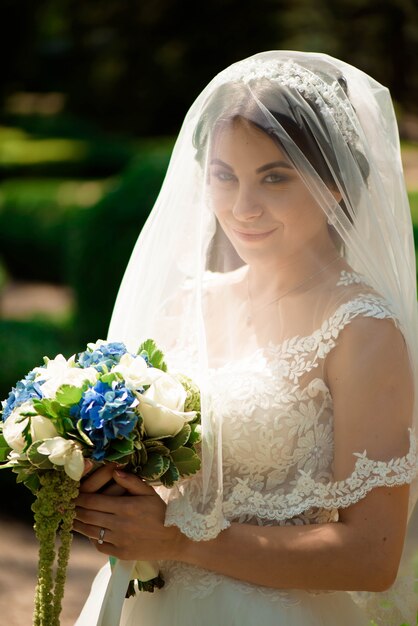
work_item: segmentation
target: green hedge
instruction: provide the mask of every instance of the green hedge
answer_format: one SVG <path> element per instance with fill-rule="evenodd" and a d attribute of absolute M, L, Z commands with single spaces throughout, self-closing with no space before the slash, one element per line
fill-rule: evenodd
<path fill-rule="evenodd" d="M 78 180 L 28 178 L 23 181 L 12 179 L 3 182 L 0 189 L 0 247 L 5 265 L 12 276 L 17 279 L 55 282 L 65 284 L 76 282 L 76 289 L 84 293 L 83 279 L 80 275 L 88 264 L 89 251 L 101 247 L 99 242 L 109 237 L 116 250 L 119 244 L 122 252 L 122 264 L 127 259 L 123 257 L 123 249 L 131 246 L 151 207 L 160 187 L 166 169 L 172 143 L 164 139 L 159 142 L 143 141 L 139 155 L 120 177 L 114 180 L 110 179 L 88 181 Z M 115 227 L 125 238 L 125 244 L 114 240 Z M 105 197 L 94 204 L 94 195 Z M 79 254 L 83 257 L 80 263 Z"/>
<path fill-rule="evenodd" d="M 67 115 L 45 116 L 10 115 L 5 117 L 3 125 L 0 129 L 0 140 L 2 144 L 2 157 L 0 163 L 0 178 L 21 177 L 78 177 L 82 178 L 103 177 L 122 171 L 136 155 L 138 150 L 137 142 L 129 138 L 109 135 L 79 119 Z"/>
<path fill-rule="evenodd" d="M 66 262 L 67 238 L 73 213 L 78 208 L 60 204 L 59 196 L 62 181 L 46 180 L 28 180 L 23 183 L 15 180 L 4 182 L 1 189 L 0 222 L 0 247 L 4 261 L 11 275 L 17 279 L 57 282 L 66 282 Z"/>
<path fill-rule="evenodd" d="M 90 341 L 106 335 L 109 322 L 116 295 L 124 272 L 136 240 L 158 194 L 167 168 L 170 150 L 164 149 L 140 157 L 125 173 L 114 187 L 96 206 L 85 212 L 79 212 L 76 217 L 78 224 L 71 229 L 68 266 L 70 270 L 69 282 L 77 296 L 76 324 L 78 335 L 81 341 Z"/>
<path fill-rule="evenodd" d="M 4 399 L 13 385 L 34 367 L 43 363 L 43 356 L 53 357 L 59 353 L 69 356 L 76 351 L 82 348 L 71 328 L 54 325 L 48 320 L 17 321 L 13 320 L 0 320 L 0 398 Z"/>

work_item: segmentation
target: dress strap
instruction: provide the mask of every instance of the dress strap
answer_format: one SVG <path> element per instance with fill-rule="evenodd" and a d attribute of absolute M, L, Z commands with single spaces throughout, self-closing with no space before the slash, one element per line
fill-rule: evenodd
<path fill-rule="evenodd" d="M 339 334 L 355 317 L 371 317 L 379 319 L 392 319 L 398 329 L 400 327 L 400 323 L 396 315 L 384 297 L 374 293 L 362 293 L 343 303 L 322 323 L 321 327 L 308 336 L 296 336 L 286 340 L 278 346 L 272 347 L 270 351 L 274 353 L 274 358 L 283 371 L 284 362 L 288 363 L 286 370 L 286 378 L 296 384 L 301 376 L 319 365 L 322 359 L 336 346 Z"/>

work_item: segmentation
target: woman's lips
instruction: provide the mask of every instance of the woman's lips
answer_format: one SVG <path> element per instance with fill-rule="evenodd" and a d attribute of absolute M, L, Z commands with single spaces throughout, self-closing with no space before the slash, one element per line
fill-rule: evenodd
<path fill-rule="evenodd" d="M 261 232 L 241 231 L 234 229 L 232 229 L 236 236 L 244 241 L 256 241 L 264 239 L 274 232 L 275 229 L 268 231 Z"/>

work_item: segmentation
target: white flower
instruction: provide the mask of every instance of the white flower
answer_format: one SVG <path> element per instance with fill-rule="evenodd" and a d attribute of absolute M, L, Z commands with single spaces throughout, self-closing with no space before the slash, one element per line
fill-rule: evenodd
<path fill-rule="evenodd" d="M 30 431 L 33 442 L 57 436 L 58 432 L 55 427 L 53 423 L 49 418 L 39 415 L 35 415 L 30 418 Z"/>
<path fill-rule="evenodd" d="M 148 370 L 154 368 L 148 368 L 146 361 L 140 356 L 134 356 L 129 353 L 125 353 L 121 358 L 118 364 L 112 368 L 112 372 L 117 372 L 121 374 L 125 382 L 127 389 L 136 390 L 143 386 L 152 382 L 148 374 Z"/>
<path fill-rule="evenodd" d="M 87 344 L 88 349 L 93 352 L 102 346 L 103 345 L 109 343 L 105 340 L 100 339 L 95 342 L 91 342 Z"/>
<path fill-rule="evenodd" d="M 134 567 L 131 577 L 139 580 L 143 582 L 149 581 L 158 576 L 159 572 L 159 566 L 157 562 L 153 561 L 136 561 Z"/>
<path fill-rule="evenodd" d="M 50 359 L 45 356 L 45 367 L 37 367 L 32 371 L 36 371 L 36 379 L 48 380 L 53 377 L 55 377 L 61 373 L 64 373 L 68 368 L 74 366 L 74 356 L 67 360 L 62 354 L 58 354 L 54 359 Z"/>
<path fill-rule="evenodd" d="M 100 375 L 94 367 L 80 368 L 75 365 L 75 358 L 74 356 L 67 360 L 61 353 L 52 360 L 47 360 L 45 368 L 34 368 L 37 373 L 37 379 L 42 381 L 40 387 L 45 398 L 54 398 L 60 386 L 65 384 L 77 387 L 82 387 L 85 382 L 95 383 Z"/>
<path fill-rule="evenodd" d="M 46 455 L 53 464 L 63 466 L 66 473 L 69 477 L 76 481 L 80 480 L 84 469 L 84 459 L 81 450 L 81 445 L 77 442 L 68 440 L 58 436 L 46 440 L 38 447 L 37 451 L 41 454 Z"/>
<path fill-rule="evenodd" d="M 14 450 L 12 450 L 8 455 L 7 459 L 8 461 L 18 465 L 20 461 L 25 460 L 27 460 L 27 455 L 23 453 L 20 453 Z"/>
<path fill-rule="evenodd" d="M 27 444 L 23 436 L 23 432 L 30 420 L 30 434 L 33 442 L 59 435 L 51 420 L 36 413 L 31 402 L 27 401 L 15 409 L 11 413 L 3 425 L 3 435 L 8 445 L 15 451 L 19 453 L 23 452 Z M 24 413 L 31 413 L 31 416 L 25 416 Z"/>
<path fill-rule="evenodd" d="M 196 414 L 195 412 L 184 412 L 184 405 L 186 398 L 186 392 L 184 388 L 176 379 L 162 371 L 153 368 L 149 368 L 149 375 L 156 377 L 154 381 L 150 386 L 145 393 L 138 396 L 140 402 L 139 406 L 144 422 L 145 429 L 149 437 L 172 436 L 177 434 L 183 427 L 186 422 L 194 418 Z M 150 371 L 154 369 L 153 373 Z"/>

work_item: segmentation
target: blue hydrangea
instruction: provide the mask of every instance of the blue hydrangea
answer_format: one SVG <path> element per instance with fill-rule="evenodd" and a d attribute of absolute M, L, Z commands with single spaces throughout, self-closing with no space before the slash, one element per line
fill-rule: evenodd
<path fill-rule="evenodd" d="M 35 398 L 41 399 L 43 397 L 40 385 L 41 381 L 35 382 L 36 371 L 32 370 L 20 381 L 16 385 L 11 391 L 5 401 L 2 401 L 2 415 L 4 422 L 9 416 L 13 410 L 21 405 L 25 402 Z"/>
<path fill-rule="evenodd" d="M 84 393 L 80 403 L 71 409 L 71 413 L 74 418 L 82 420 L 82 427 L 94 445 L 93 459 L 100 461 L 105 458 L 106 448 L 111 441 L 117 438 L 128 438 L 137 423 L 137 415 L 131 406 L 135 399 L 133 393 L 125 387 L 123 383 L 114 383 L 113 387 L 99 380 L 94 387 L 90 388 Z"/>
<path fill-rule="evenodd" d="M 118 364 L 122 356 L 127 352 L 127 348 L 123 343 L 117 342 L 108 342 L 110 343 L 105 343 L 99 346 L 93 351 L 87 350 L 78 354 L 77 361 L 82 368 L 90 367 L 94 367 L 99 371 L 103 372 L 111 369 L 114 365 Z"/>

